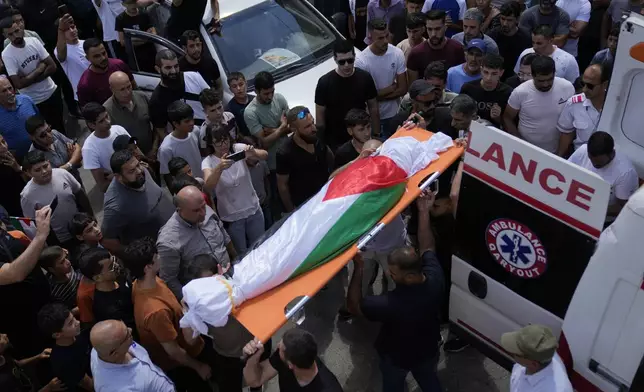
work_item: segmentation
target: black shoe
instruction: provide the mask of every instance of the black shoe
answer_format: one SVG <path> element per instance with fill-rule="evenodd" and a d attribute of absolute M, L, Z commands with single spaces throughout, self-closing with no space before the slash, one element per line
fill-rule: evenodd
<path fill-rule="evenodd" d="M 443 345 L 444 351 L 452 353 L 457 353 L 462 351 L 469 346 L 469 343 L 464 340 L 457 337 L 455 337 L 449 340 Z"/>
<path fill-rule="evenodd" d="M 351 319 L 354 316 L 344 307 L 342 307 L 338 312 L 338 319 L 343 321 L 347 321 Z"/>

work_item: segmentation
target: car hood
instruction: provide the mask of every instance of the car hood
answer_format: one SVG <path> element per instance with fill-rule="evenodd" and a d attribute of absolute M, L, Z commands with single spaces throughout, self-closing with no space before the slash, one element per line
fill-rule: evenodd
<path fill-rule="evenodd" d="M 337 67 L 332 56 L 325 61 L 303 72 L 278 82 L 276 86 L 275 90 L 286 98 L 289 108 L 300 106 L 306 106 L 315 118 L 315 91 L 319 78 Z"/>

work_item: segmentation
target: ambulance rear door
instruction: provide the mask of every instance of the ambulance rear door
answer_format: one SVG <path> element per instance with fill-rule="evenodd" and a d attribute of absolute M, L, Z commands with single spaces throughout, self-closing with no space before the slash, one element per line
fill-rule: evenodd
<path fill-rule="evenodd" d="M 511 365 L 510 356 L 500 348 L 500 335 L 531 323 L 547 324 L 558 336 L 567 309 L 576 287 L 593 252 L 602 228 L 609 198 L 609 185 L 596 175 L 526 142 L 497 129 L 472 123 L 469 147 L 465 154 L 464 168 L 456 217 L 456 240 L 452 262 L 449 318 L 455 330 L 471 338 L 483 352 L 505 366 Z"/>
<path fill-rule="evenodd" d="M 625 153 L 633 163 L 637 170 L 640 178 L 644 178 L 644 53 L 644 16 L 636 13 L 632 13 L 623 24 L 622 22 L 614 66 L 606 99 L 598 128 L 611 134 L 621 152 Z"/>

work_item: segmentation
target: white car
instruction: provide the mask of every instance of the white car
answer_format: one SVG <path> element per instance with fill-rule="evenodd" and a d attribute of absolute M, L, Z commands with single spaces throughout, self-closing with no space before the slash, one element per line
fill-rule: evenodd
<path fill-rule="evenodd" d="M 205 39 L 204 48 L 218 64 L 224 89 L 224 99 L 227 103 L 232 97 L 226 82 L 226 75 L 232 72 L 242 72 L 247 79 L 249 90 L 254 90 L 254 78 L 257 73 L 268 70 L 276 80 L 276 91 L 286 97 L 290 108 L 302 104 L 315 113 L 314 96 L 318 78 L 336 67 L 333 58 L 333 43 L 342 37 L 332 24 L 323 17 L 307 0 L 286 0 L 278 2 L 271 0 L 220 0 L 220 14 L 222 25 L 221 36 L 208 34 L 206 26 L 203 22 L 199 32 Z M 170 49 L 180 57 L 184 55 L 183 49 L 164 37 L 165 26 L 170 15 L 170 2 L 165 1 L 147 8 L 158 35 L 136 30 L 124 29 L 128 62 L 140 90 L 151 93 L 160 81 L 160 74 L 141 71 L 131 42 L 132 38 L 154 43 L 158 49 Z M 207 24 L 212 18 L 212 12 L 208 2 L 203 18 Z"/>

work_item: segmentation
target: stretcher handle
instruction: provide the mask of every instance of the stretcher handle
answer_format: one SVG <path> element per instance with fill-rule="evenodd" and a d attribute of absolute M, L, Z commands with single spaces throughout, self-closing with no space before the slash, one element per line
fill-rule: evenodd
<path fill-rule="evenodd" d="M 437 180 L 441 173 L 438 171 L 436 171 L 430 176 L 424 182 L 419 185 L 419 189 L 422 191 L 426 189 L 431 183 Z"/>

